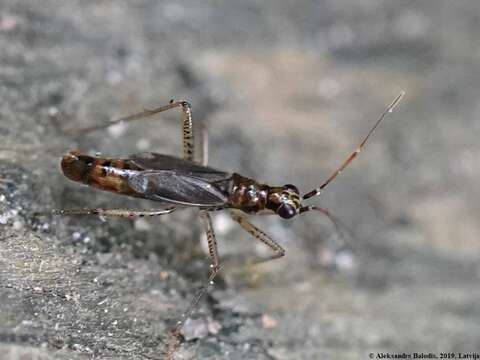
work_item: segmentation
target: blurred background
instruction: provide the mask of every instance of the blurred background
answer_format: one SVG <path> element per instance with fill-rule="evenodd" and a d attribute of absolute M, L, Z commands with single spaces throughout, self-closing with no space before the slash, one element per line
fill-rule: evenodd
<path fill-rule="evenodd" d="M 358 159 L 318 197 L 309 202 L 327 208 L 343 223 L 339 232 L 321 214 L 309 213 L 288 221 L 273 217 L 251 217 L 252 221 L 281 244 L 287 251 L 285 258 L 251 268 L 241 266 L 248 256 L 267 254 L 266 249 L 220 212 L 213 215 L 224 270 L 183 333 L 186 339 L 174 356 L 179 359 L 367 359 L 370 353 L 465 352 L 479 350 L 480 313 L 479 298 L 479 179 L 480 48 L 479 44 L 480 4 L 475 1 L 382 1 L 378 0 L 268 1 L 68 1 L 1 1 L 0 8 L 0 339 L 1 358 L 81 359 L 85 358 L 160 359 L 167 331 L 208 275 L 205 237 L 195 209 L 162 217 L 136 221 L 114 219 L 103 222 L 93 217 L 56 217 L 45 213 L 58 208 L 99 207 L 155 208 L 155 204 L 104 193 L 72 183 L 60 174 L 59 161 L 68 148 L 111 157 L 145 151 L 181 155 L 180 113 L 174 110 L 150 120 L 80 136 L 68 135 L 65 131 L 107 122 L 123 115 L 165 104 L 171 99 L 191 101 L 196 128 L 209 130 L 209 165 L 275 185 L 294 183 L 304 193 L 321 184 L 356 146 L 384 109 L 403 89 L 408 94 L 392 115 L 387 118 Z"/>

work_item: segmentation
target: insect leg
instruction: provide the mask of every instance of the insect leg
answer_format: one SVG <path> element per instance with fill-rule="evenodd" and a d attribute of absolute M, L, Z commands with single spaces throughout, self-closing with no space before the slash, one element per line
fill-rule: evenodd
<path fill-rule="evenodd" d="M 177 322 L 173 333 L 178 335 L 184 324 L 186 320 L 190 317 L 197 306 L 199 302 L 206 292 L 209 286 L 213 285 L 213 281 L 216 276 L 220 270 L 220 266 L 216 239 L 212 224 L 211 218 L 207 210 L 200 210 L 200 217 L 204 220 L 205 229 L 207 237 L 209 254 L 211 260 L 210 271 L 207 284 L 203 286 L 198 290 L 190 304 L 187 308 L 182 314 L 180 318 Z"/>
<path fill-rule="evenodd" d="M 176 323 L 175 327 L 169 334 L 165 349 L 165 353 L 168 359 L 173 359 L 173 355 L 178 347 L 180 342 L 180 332 L 185 323 L 190 317 L 198 305 L 199 302 L 206 292 L 209 286 L 213 285 L 213 281 L 220 270 L 220 266 L 216 239 L 212 224 L 211 218 L 208 212 L 204 210 L 200 210 L 200 217 L 203 219 L 207 236 L 209 255 L 212 263 L 210 264 L 211 271 L 209 275 L 207 283 L 198 290 L 191 302 L 185 311 L 181 314 L 180 318 Z"/>
<path fill-rule="evenodd" d="M 183 116 L 183 157 L 187 160 L 194 160 L 194 145 L 193 126 L 191 106 L 187 101 L 171 101 L 170 104 L 156 108 L 150 109 L 146 109 L 143 111 L 114 120 L 105 124 L 100 124 L 85 128 L 76 130 L 74 129 L 67 130 L 64 132 L 75 135 L 78 134 L 83 134 L 94 131 L 107 128 L 120 123 L 125 123 L 150 117 L 156 114 L 178 107 L 182 108 Z"/>
<path fill-rule="evenodd" d="M 95 215 L 103 217 L 104 216 L 112 216 L 130 218 L 150 216 L 158 216 L 171 213 L 176 209 L 174 208 L 155 210 L 143 210 L 121 209 L 110 209 L 96 208 L 94 209 L 76 209 L 54 210 L 52 213 L 62 215 Z"/>
<path fill-rule="evenodd" d="M 183 117 L 183 159 L 192 161 L 195 160 L 194 147 L 193 121 L 192 117 L 191 106 L 188 102 L 183 101 L 179 103 L 182 105 Z"/>
<path fill-rule="evenodd" d="M 230 214 L 233 220 L 234 220 L 245 230 L 257 239 L 261 241 L 273 250 L 274 254 L 266 258 L 258 259 L 252 263 L 256 264 L 264 262 L 282 257 L 285 255 L 285 251 L 277 242 L 272 239 L 266 234 L 248 221 L 247 220 L 244 215 L 239 212 L 234 210 L 230 210 Z"/>
<path fill-rule="evenodd" d="M 204 222 L 206 232 L 207 236 L 209 255 L 212 262 L 210 266 L 211 266 L 212 270 L 215 274 L 219 272 L 220 266 L 216 237 L 214 231 L 210 214 L 205 210 L 200 210 L 200 215 Z"/>

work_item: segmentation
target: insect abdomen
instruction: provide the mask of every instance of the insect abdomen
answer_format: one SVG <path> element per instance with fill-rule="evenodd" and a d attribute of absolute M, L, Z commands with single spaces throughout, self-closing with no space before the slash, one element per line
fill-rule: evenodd
<path fill-rule="evenodd" d="M 74 181 L 78 182 L 98 188 L 102 190 L 133 196 L 137 193 L 129 186 L 128 179 L 134 173 L 138 170 L 133 166 L 125 161 L 120 159 L 109 159 L 99 158 L 81 154 L 77 151 L 71 151 L 64 155 L 61 164 L 62 170 L 65 176 Z"/>

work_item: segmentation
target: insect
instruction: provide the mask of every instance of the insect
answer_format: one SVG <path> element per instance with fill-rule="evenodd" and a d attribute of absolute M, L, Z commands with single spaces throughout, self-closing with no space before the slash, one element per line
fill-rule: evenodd
<path fill-rule="evenodd" d="M 262 262 L 285 256 L 285 249 L 261 230 L 248 221 L 245 214 L 275 214 L 286 220 L 313 210 L 319 211 L 330 217 L 328 211 L 318 206 L 304 204 L 305 200 L 320 195 L 326 186 L 336 178 L 353 160 L 360 152 L 387 114 L 392 112 L 405 94 L 403 90 L 382 113 L 377 121 L 357 147 L 335 171 L 318 187 L 301 196 L 296 186 L 289 184 L 281 186 L 270 186 L 237 174 L 223 171 L 207 166 L 206 150 L 199 162 L 195 161 L 193 125 L 191 105 L 184 101 L 172 101 L 167 105 L 121 118 L 106 125 L 100 125 L 82 130 L 91 131 L 107 127 L 120 122 L 128 122 L 146 118 L 174 108 L 180 108 L 182 112 L 183 130 L 183 158 L 150 152 L 132 155 L 127 158 L 104 158 L 83 154 L 76 150 L 69 151 L 62 157 L 61 168 L 68 179 L 100 189 L 129 196 L 157 201 L 168 205 L 159 209 L 147 210 L 105 209 L 79 209 L 61 210 L 57 212 L 65 215 L 82 214 L 90 214 L 104 216 L 136 217 L 165 215 L 186 207 L 197 207 L 204 224 L 207 236 L 209 256 L 211 262 L 208 282 L 198 292 L 177 323 L 174 332 L 178 335 L 186 320 L 192 313 L 220 270 L 220 263 L 215 235 L 210 215 L 211 211 L 228 210 L 233 220 L 245 230 L 272 250 L 271 256 L 258 260 Z"/>

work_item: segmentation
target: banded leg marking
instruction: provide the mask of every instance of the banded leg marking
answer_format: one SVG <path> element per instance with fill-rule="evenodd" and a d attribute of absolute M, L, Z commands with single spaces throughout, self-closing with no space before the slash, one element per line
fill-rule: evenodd
<path fill-rule="evenodd" d="M 186 160 L 195 161 L 194 146 L 193 121 L 192 116 L 191 105 L 187 102 L 183 101 L 179 103 L 182 105 L 183 117 L 183 158 Z"/>
<path fill-rule="evenodd" d="M 211 264 L 210 266 L 211 270 L 206 284 L 201 287 L 196 293 L 186 310 L 182 313 L 173 330 L 169 334 L 165 350 L 168 359 L 173 359 L 173 355 L 177 348 L 180 342 L 180 332 L 185 323 L 191 316 L 194 311 L 197 307 L 199 302 L 208 290 L 209 286 L 213 286 L 213 281 L 221 268 L 219 261 L 216 238 L 214 232 L 210 215 L 207 210 L 200 210 L 200 216 L 203 220 L 207 237 L 209 254 L 211 260 Z"/>
<path fill-rule="evenodd" d="M 178 107 L 182 108 L 183 118 L 183 125 L 182 129 L 183 133 L 183 158 L 187 160 L 194 160 L 194 143 L 193 124 L 191 106 L 187 101 L 171 101 L 170 104 L 151 109 L 145 109 L 145 110 L 134 114 L 119 118 L 108 123 L 95 125 L 81 129 L 74 129 L 66 130 L 66 133 L 73 134 L 82 134 L 106 128 L 121 123 L 125 123 L 150 117 L 156 114 Z"/>
<path fill-rule="evenodd" d="M 220 265 L 218 251 L 216 238 L 212 223 L 211 217 L 208 211 L 204 210 L 200 210 L 200 216 L 204 222 L 205 229 L 207 237 L 209 254 L 211 260 L 211 264 L 212 272 L 218 272 Z"/>
<path fill-rule="evenodd" d="M 184 325 L 186 320 L 190 317 L 201 299 L 205 294 L 210 286 L 213 285 L 213 281 L 221 268 L 219 261 L 216 238 L 214 232 L 210 215 L 207 210 L 200 210 L 200 216 L 204 223 L 208 244 L 209 255 L 211 262 L 210 268 L 211 270 L 206 284 L 199 289 L 187 308 L 182 314 L 180 318 L 177 322 L 173 333 L 178 335 Z"/>
<path fill-rule="evenodd" d="M 121 217 L 130 218 L 150 216 L 158 216 L 168 214 L 174 211 L 176 209 L 174 208 L 155 210 L 144 210 L 122 209 L 112 209 L 96 208 L 94 209 L 76 209 L 54 210 L 52 213 L 62 215 L 91 215 L 104 216 Z"/>

